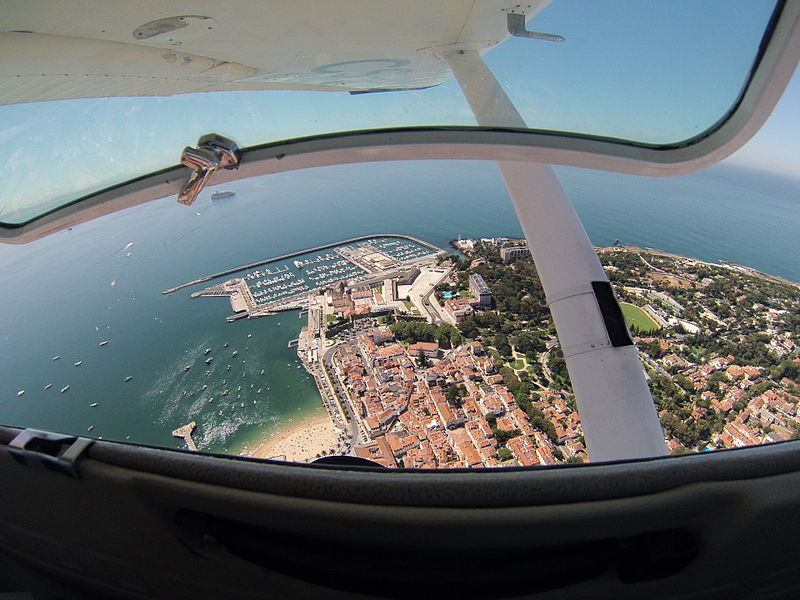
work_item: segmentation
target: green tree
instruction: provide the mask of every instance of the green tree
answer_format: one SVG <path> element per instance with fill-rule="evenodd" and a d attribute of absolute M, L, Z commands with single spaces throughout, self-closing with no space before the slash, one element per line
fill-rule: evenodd
<path fill-rule="evenodd" d="M 428 358 L 422 350 L 419 350 L 417 358 L 418 359 L 418 363 L 420 367 L 426 368 L 430 366 L 430 362 Z"/>
<path fill-rule="evenodd" d="M 513 458 L 513 452 L 506 447 L 500 447 L 498 450 L 498 457 L 501 462 L 507 461 Z"/>
<path fill-rule="evenodd" d="M 521 435 L 521 431 L 518 429 L 511 431 L 506 431 L 495 426 L 492 430 L 495 437 L 499 445 L 503 445 L 510 439 Z"/>

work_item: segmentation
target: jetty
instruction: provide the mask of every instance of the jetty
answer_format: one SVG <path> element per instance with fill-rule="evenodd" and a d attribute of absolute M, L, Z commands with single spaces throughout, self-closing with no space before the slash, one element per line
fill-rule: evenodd
<path fill-rule="evenodd" d="M 197 422 L 193 421 L 188 424 L 178 428 L 171 433 L 175 437 L 182 438 L 185 440 L 189 450 L 194 451 L 199 451 L 195 444 L 192 438 L 192 433 L 196 427 L 196 423 Z"/>

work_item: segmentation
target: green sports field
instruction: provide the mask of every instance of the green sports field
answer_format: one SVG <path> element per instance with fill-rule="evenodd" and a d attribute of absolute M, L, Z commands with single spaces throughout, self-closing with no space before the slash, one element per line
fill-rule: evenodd
<path fill-rule="evenodd" d="M 622 302 L 620 304 L 624 316 L 629 327 L 635 327 L 642 332 L 650 332 L 659 329 L 658 324 L 642 309 L 634 305 Z"/>

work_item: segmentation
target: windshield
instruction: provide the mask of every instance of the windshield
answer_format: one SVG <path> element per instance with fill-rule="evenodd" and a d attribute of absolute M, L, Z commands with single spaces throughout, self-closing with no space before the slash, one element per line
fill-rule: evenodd
<path fill-rule="evenodd" d="M 206 38 L 150 41 L 160 47 L 158 65 L 149 64 L 150 54 L 118 56 L 102 34 L 92 47 L 84 38 L 97 32 L 70 29 L 67 39 L 40 36 L 34 19 L 54 19 L 53 29 L 58 29 L 58 15 L 18 15 L 3 39 L 20 55 L 17 72 L 13 61 L 6 62 L 4 103 L 23 102 L 0 107 L 3 181 L 0 185 L 0 222 L 16 225 L 98 190 L 177 164 L 183 147 L 195 145 L 201 135 L 214 131 L 237 141 L 239 148 L 310 135 L 379 128 L 431 126 L 476 126 L 476 120 L 448 66 L 449 53 L 478 49 L 529 129 L 613 138 L 628 143 L 662 146 L 678 145 L 703 134 L 727 116 L 747 84 L 776 3 L 770 1 L 658 2 L 578 2 L 562 0 L 548 4 L 530 19 L 527 27 L 565 37 L 562 43 L 508 35 L 505 12 L 497 10 L 480 17 L 480 25 L 456 35 L 446 13 L 426 15 L 427 28 L 414 30 L 413 52 L 394 39 L 385 41 L 397 55 L 363 55 L 327 48 L 301 62 L 293 55 L 282 59 L 300 72 L 264 75 L 234 70 L 221 79 L 240 90 L 160 96 L 171 91 L 146 85 L 146 69 L 158 83 L 178 76 L 164 69 L 184 63 L 188 70 L 201 63 L 197 55 L 217 48 L 200 46 Z M 186 77 L 211 77 L 208 64 L 191 75 L 183 71 L 172 83 L 175 92 L 222 88 L 206 81 L 198 88 L 181 88 Z M 118 94 L 109 77 L 130 91 L 144 97 L 94 97 Z M 474 22 L 465 5 L 448 17 Z M 123 31 L 118 38 L 130 45 L 130 32 Z M 259 85 L 292 89 L 248 90 Z M 35 102 L 43 97 L 76 99 Z M 397 18 L 400 27 L 413 15 Z M 311 85 L 328 91 L 307 91 Z M 223 34 L 218 27 L 208 37 Z M 247 46 L 246 36 L 236 43 Z"/>

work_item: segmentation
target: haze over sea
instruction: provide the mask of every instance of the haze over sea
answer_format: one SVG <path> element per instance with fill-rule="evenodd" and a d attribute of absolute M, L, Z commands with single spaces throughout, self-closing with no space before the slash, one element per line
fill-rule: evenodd
<path fill-rule="evenodd" d="M 211 202 L 208 189 L 191 209 L 166 198 L 94 221 L 23 246 L 0 245 L 0 284 L 4 290 L 0 323 L 0 423 L 69 433 L 90 435 L 170 447 L 185 447 L 170 431 L 192 420 L 197 421 L 196 443 L 206 451 L 239 453 L 272 430 L 321 408 L 318 393 L 286 342 L 296 337 L 303 323 L 295 312 L 229 324 L 224 319 L 232 311 L 226 299 L 188 298 L 200 285 L 164 297 L 160 291 L 187 281 L 245 263 L 359 235 L 375 233 L 405 233 L 444 248 L 455 237 L 521 236 L 521 231 L 494 163 L 437 162 L 348 165 L 240 181 L 224 187 L 237 192 L 234 198 Z M 680 178 L 654 179 L 575 169 L 555 169 L 595 245 L 610 245 L 615 239 L 712 261 L 728 260 L 800 282 L 800 180 L 722 165 Z M 241 385 L 240 395 L 220 396 L 222 389 Z M 210 368 L 203 363 L 205 347 L 217 358 Z"/>

